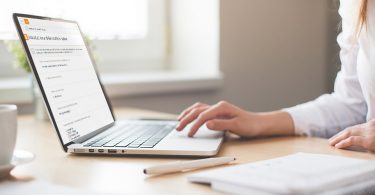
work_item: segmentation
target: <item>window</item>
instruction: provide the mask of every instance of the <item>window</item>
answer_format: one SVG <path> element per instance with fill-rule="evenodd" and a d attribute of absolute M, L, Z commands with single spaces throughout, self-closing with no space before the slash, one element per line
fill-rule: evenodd
<path fill-rule="evenodd" d="M 26 13 L 75 20 L 80 24 L 83 33 L 91 37 L 96 49 L 94 53 L 98 59 L 96 63 L 101 74 L 103 82 L 110 97 L 128 95 L 141 95 L 153 93 L 165 93 L 179 91 L 204 90 L 216 88 L 221 85 L 222 77 L 219 68 L 219 0 L 93 0 L 89 1 L 71 0 L 7 0 L 0 8 L 0 94 L 0 102 L 30 102 L 30 80 L 22 70 L 15 69 L 11 66 L 13 58 L 1 41 L 5 39 L 15 39 L 15 29 L 11 16 L 12 12 Z"/>
<path fill-rule="evenodd" d="M 16 32 L 10 15 L 15 12 L 62 18 L 66 19 L 70 19 L 78 21 L 83 31 L 92 38 L 101 39 L 111 39 L 115 38 L 120 39 L 138 39 L 143 38 L 147 35 L 148 11 L 148 0 L 108 0 L 104 1 L 100 0 L 85 1 L 69 0 L 60 1 L 62 0 L 13 0 L 3 4 L 0 8 L 0 38 L 5 39 L 16 39 Z"/>
<path fill-rule="evenodd" d="M 0 8 L 0 40 L 17 39 L 15 28 L 11 16 L 15 12 L 54 17 L 74 20 L 79 23 L 83 33 L 91 39 L 96 48 L 97 64 L 100 71 L 107 73 L 133 70 L 158 69 L 164 68 L 165 52 L 165 20 L 165 0 L 95 0 L 89 1 L 66 0 L 62 1 L 58 0 L 13 0 L 3 4 Z M 0 60 L 0 77 L 12 77 L 24 75 L 23 71 L 15 69 L 11 66 L 12 62 L 12 55 L 8 52 L 3 44 L 0 44 L 0 54 L 2 57 Z"/>

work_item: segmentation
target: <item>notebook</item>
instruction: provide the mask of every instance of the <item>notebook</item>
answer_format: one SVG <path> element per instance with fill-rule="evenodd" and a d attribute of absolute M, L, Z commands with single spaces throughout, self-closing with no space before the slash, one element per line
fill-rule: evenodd
<path fill-rule="evenodd" d="M 215 190 L 233 194 L 328 194 L 341 194 L 357 192 L 375 192 L 375 160 L 367 160 L 322 154 L 300 153 L 294 154 L 269 160 L 260 161 L 202 172 L 188 176 L 190 182 L 211 184 L 211 187 Z"/>

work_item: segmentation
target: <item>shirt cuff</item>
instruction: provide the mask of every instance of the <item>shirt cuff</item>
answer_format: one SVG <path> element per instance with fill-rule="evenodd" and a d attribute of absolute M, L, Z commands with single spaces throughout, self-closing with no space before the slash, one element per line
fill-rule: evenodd
<path fill-rule="evenodd" d="M 292 118 L 294 125 L 294 132 L 296 135 L 311 136 L 311 132 L 309 130 L 309 126 L 306 120 L 307 119 L 310 117 L 306 116 L 305 115 L 304 108 L 301 108 L 301 107 L 297 105 L 297 106 L 282 109 L 282 111 L 289 113 Z"/>

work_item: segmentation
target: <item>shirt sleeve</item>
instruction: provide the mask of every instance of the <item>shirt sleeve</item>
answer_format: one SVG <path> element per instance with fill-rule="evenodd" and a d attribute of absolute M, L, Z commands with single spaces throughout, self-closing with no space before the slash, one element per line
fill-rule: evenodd
<path fill-rule="evenodd" d="M 349 126 L 365 122 L 366 120 L 367 107 L 358 78 L 357 69 L 357 58 L 359 46 L 355 36 L 356 14 L 353 10 L 357 5 L 358 0 L 340 0 L 340 6 L 339 13 L 342 19 L 342 31 L 338 36 L 337 41 L 341 49 L 340 51 L 341 69 L 337 76 L 335 81 L 334 92 L 330 94 L 324 94 L 315 100 L 289 108 L 282 109 L 290 114 L 293 120 L 295 128 L 295 134 L 300 135 L 315 136 L 328 138 Z"/>

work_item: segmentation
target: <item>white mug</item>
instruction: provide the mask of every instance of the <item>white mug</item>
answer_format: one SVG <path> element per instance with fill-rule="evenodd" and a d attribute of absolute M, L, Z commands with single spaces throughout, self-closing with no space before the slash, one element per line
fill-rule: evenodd
<path fill-rule="evenodd" d="M 14 148 L 16 143 L 17 129 L 17 106 L 15 105 L 10 105 L 0 104 L 0 165 L 6 165 L 10 164 L 13 156 Z"/>

